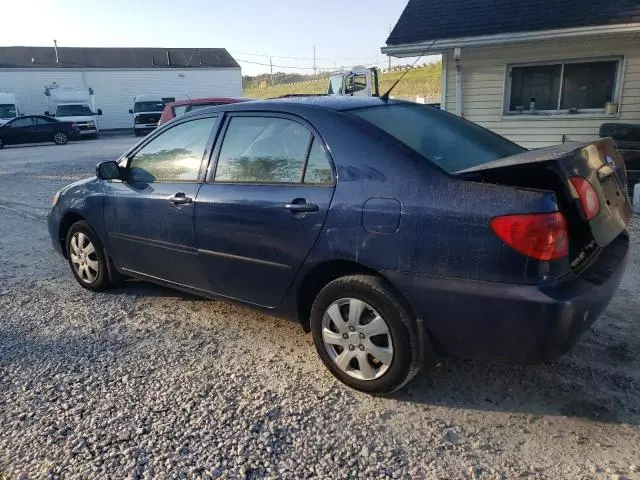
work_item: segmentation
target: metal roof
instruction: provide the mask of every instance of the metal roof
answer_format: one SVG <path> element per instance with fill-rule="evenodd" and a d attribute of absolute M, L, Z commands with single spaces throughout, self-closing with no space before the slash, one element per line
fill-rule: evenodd
<path fill-rule="evenodd" d="M 409 0 L 408 4 L 387 40 L 388 46 L 409 44 L 436 40 L 513 33 L 610 25 L 640 23 L 640 1 L 636 0 L 449 0 Z"/>
<path fill-rule="evenodd" d="M 10 47 L 0 47 L 0 68 L 94 68 L 117 69 L 182 68 L 239 68 L 238 64 L 225 48 L 112 48 L 58 47 L 58 59 L 56 63 L 56 52 L 53 46 L 44 47 L 12 46 Z"/>

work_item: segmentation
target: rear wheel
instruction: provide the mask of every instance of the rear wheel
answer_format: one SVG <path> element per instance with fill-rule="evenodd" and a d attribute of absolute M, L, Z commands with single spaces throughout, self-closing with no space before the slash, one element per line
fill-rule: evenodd
<path fill-rule="evenodd" d="M 103 291 L 111 286 L 108 269 L 102 245 L 97 236 L 86 221 L 80 221 L 73 224 L 68 231 L 66 242 L 67 257 L 73 274 L 80 285 L 85 288 L 96 291 Z"/>
<path fill-rule="evenodd" d="M 65 132 L 61 131 L 59 131 L 54 134 L 53 140 L 56 144 L 61 145 L 67 144 L 69 140 L 68 136 Z"/>
<path fill-rule="evenodd" d="M 357 275 L 340 278 L 331 282 L 320 291 L 313 305 L 311 315 L 311 326 L 315 347 L 322 361 L 335 377 L 352 388 L 371 393 L 390 393 L 402 387 L 416 372 L 411 370 L 413 354 L 410 334 L 414 320 L 401 301 L 383 279 L 373 276 Z"/>

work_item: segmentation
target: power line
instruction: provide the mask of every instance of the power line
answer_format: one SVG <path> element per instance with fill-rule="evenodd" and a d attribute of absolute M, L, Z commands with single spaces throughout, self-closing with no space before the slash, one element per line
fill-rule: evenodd
<path fill-rule="evenodd" d="M 260 54 L 248 52 L 231 51 L 231 53 L 235 55 L 235 54 L 255 57 L 260 57 L 281 59 L 302 60 L 313 60 L 314 57 L 306 57 L 285 56 L 265 54 Z M 351 57 L 337 57 L 333 58 L 325 57 L 315 57 L 316 61 L 317 60 L 355 60 L 353 59 L 362 60 L 369 60 L 378 58 L 376 57 L 366 57 L 355 56 Z"/>

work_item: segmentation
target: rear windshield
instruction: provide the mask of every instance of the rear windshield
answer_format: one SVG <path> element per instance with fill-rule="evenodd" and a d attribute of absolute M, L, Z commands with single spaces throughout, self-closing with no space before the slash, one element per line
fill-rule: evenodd
<path fill-rule="evenodd" d="M 448 173 L 452 173 L 502 158 L 524 152 L 524 148 L 480 126 L 432 107 L 415 104 L 392 104 L 348 111 L 369 122 L 384 131 L 437 165 Z"/>

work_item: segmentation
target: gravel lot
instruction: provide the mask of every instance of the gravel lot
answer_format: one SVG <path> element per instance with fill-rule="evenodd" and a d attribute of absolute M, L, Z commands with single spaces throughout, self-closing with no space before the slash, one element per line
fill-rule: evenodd
<path fill-rule="evenodd" d="M 135 138 L 116 137 L 68 144 L 9 148 L 0 151 L 0 479 L 69 478 L 419 478 L 640 479 L 640 396 L 640 218 L 635 217 L 632 233 L 636 248 L 621 289 L 607 311 L 570 354 L 553 364 L 526 367 L 449 360 L 419 377 L 392 398 L 376 398 L 352 391 L 334 381 L 318 360 L 310 338 L 295 324 L 231 305 L 203 300 L 143 283 L 130 283 L 110 293 L 93 294 L 77 286 L 65 262 L 53 252 L 44 222 L 53 193 L 66 183 L 92 174 L 96 162 L 116 158 Z"/>

